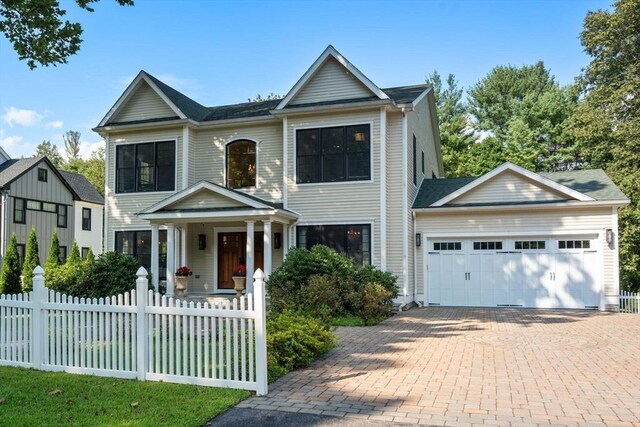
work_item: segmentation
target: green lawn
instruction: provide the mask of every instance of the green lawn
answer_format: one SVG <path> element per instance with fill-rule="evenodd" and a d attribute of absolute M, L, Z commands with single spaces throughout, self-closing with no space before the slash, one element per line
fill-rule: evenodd
<path fill-rule="evenodd" d="M 0 366 L 0 424 L 10 426 L 57 425 L 84 426 L 202 426 L 210 419 L 233 406 L 250 395 L 249 391 L 154 382 L 147 382 L 61 373 L 44 372 L 27 369 Z"/>

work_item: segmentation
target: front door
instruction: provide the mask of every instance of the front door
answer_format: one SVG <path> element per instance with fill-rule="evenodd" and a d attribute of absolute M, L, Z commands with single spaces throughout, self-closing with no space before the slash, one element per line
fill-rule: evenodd
<path fill-rule="evenodd" d="M 234 284 L 232 277 L 232 272 L 241 262 L 246 260 L 246 232 L 232 232 L 228 233 L 218 233 L 218 289 L 234 289 Z M 263 232 L 255 232 L 254 237 L 254 269 L 263 268 Z M 253 273 L 247 272 L 248 280 L 252 277 Z"/>

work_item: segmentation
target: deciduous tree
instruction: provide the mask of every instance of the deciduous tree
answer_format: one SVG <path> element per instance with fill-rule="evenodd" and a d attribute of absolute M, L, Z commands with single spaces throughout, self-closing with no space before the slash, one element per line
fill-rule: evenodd
<path fill-rule="evenodd" d="M 46 140 L 41 143 L 37 146 L 35 156 L 45 156 L 57 167 L 61 167 L 63 163 L 63 159 L 58 150 L 56 145 L 51 143 L 50 141 Z"/>

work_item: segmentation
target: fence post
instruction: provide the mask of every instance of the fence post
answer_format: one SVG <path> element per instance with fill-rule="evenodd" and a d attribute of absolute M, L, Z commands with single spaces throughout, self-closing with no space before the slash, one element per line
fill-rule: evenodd
<path fill-rule="evenodd" d="M 255 323 L 256 347 L 256 395 L 266 395 L 268 391 L 267 360 L 267 347 L 266 324 L 266 307 L 264 283 L 264 274 L 262 270 L 258 268 L 253 276 L 254 282 L 254 301 L 256 314 Z"/>
<path fill-rule="evenodd" d="M 38 265 L 34 270 L 32 297 L 32 321 L 31 326 L 32 352 L 31 356 L 34 369 L 42 369 L 44 342 L 45 336 L 48 336 L 49 331 L 45 324 L 45 319 L 42 310 L 42 305 L 47 294 L 45 287 L 44 271 L 42 267 Z"/>
<path fill-rule="evenodd" d="M 136 332 L 137 378 L 139 380 L 145 380 L 147 368 L 146 364 L 147 358 L 147 351 L 149 350 L 146 345 L 147 341 L 145 332 L 146 328 L 146 315 L 145 311 L 147 298 L 149 289 L 148 286 L 147 272 L 144 267 L 140 267 L 137 272 L 136 289 L 136 322 L 137 328 Z"/>

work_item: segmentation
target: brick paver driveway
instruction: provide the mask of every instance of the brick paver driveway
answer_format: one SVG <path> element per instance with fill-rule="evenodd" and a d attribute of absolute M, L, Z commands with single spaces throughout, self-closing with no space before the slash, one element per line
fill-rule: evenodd
<path fill-rule="evenodd" d="M 320 414 L 404 423 L 435 425 L 640 425 L 640 316 L 580 311 L 497 309 L 428 308 L 410 310 L 371 328 L 339 328 L 340 347 L 309 368 L 292 373 L 271 385 L 269 396 L 252 398 L 238 405 L 242 407 Z"/>

